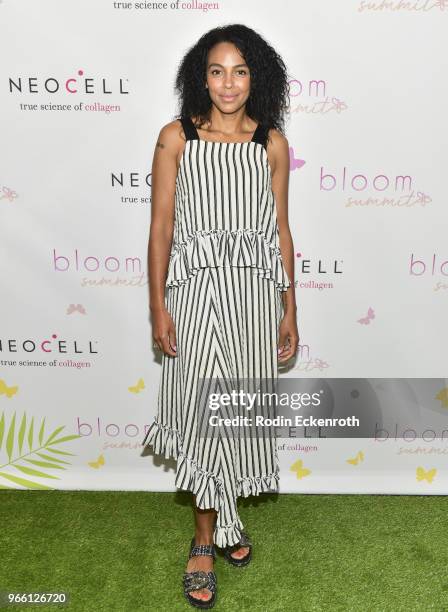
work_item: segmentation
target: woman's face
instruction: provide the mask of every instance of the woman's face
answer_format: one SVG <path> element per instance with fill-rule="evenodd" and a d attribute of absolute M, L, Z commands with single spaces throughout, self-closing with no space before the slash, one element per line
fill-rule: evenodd
<path fill-rule="evenodd" d="M 249 68 L 237 48 L 231 42 L 222 42 L 217 44 L 209 50 L 208 57 L 206 77 L 206 82 L 212 102 L 217 106 L 219 110 L 225 113 L 229 113 L 234 112 L 244 105 L 250 94 L 250 75 Z"/>

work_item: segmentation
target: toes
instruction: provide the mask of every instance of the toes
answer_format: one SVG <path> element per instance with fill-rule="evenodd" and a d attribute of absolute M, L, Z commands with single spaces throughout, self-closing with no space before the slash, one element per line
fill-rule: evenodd
<path fill-rule="evenodd" d="M 232 553 L 231 554 L 232 557 L 236 559 L 240 559 L 244 557 L 248 554 L 249 548 L 245 547 L 242 547 Z"/>
<path fill-rule="evenodd" d="M 209 590 L 205 589 L 198 589 L 200 590 L 193 591 L 189 593 L 194 598 L 206 601 L 210 598 L 212 594 Z"/>

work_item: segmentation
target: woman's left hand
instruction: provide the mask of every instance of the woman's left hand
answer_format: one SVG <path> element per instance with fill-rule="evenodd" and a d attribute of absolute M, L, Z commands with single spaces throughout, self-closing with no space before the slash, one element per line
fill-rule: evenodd
<path fill-rule="evenodd" d="M 299 337 L 296 318 L 296 310 L 290 312 L 286 312 L 280 323 L 279 330 L 278 353 L 278 361 L 282 363 L 290 359 L 294 355 L 296 354 L 299 342 Z"/>

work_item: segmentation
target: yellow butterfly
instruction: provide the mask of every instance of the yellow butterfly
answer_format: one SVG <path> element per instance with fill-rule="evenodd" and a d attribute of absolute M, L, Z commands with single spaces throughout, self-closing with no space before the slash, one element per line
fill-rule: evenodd
<path fill-rule="evenodd" d="M 131 392 L 135 393 L 139 393 L 141 391 L 139 390 L 145 389 L 145 385 L 143 380 L 144 379 L 140 378 L 135 386 L 131 386 L 127 388 Z"/>
<path fill-rule="evenodd" d="M 104 465 L 105 463 L 104 457 L 102 453 L 98 458 L 97 461 L 88 462 L 88 465 L 92 467 L 92 468 L 99 469 L 99 467 Z"/>
<path fill-rule="evenodd" d="M 350 458 L 346 460 L 349 463 L 353 465 L 357 465 L 359 462 L 364 460 L 364 455 L 363 451 L 358 451 L 357 455 L 353 458 Z"/>
<path fill-rule="evenodd" d="M 297 479 L 301 479 L 311 473 L 311 470 L 303 467 L 303 462 L 302 460 L 298 460 L 290 467 L 290 471 L 292 471 L 296 472 Z"/>
<path fill-rule="evenodd" d="M 436 468 L 426 471 L 421 467 L 420 466 L 416 468 L 416 479 L 419 481 L 426 480 L 430 483 L 432 482 L 437 470 Z"/>
<path fill-rule="evenodd" d="M 441 401 L 444 408 L 448 408 L 448 387 L 444 387 L 434 398 Z"/>
<path fill-rule="evenodd" d="M 8 387 L 4 380 L 0 378 L 0 394 L 4 394 L 9 398 L 16 394 L 18 390 L 18 386 L 16 386 Z"/>

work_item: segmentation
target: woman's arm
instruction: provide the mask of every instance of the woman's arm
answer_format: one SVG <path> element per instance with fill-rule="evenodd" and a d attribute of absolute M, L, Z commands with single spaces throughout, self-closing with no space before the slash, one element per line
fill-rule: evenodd
<path fill-rule="evenodd" d="M 277 219 L 279 234 L 280 249 L 285 269 L 292 286 L 282 293 L 284 306 L 284 318 L 280 327 L 280 336 L 279 343 L 281 347 L 289 337 L 290 348 L 281 352 L 282 357 L 280 361 L 285 361 L 296 353 L 299 339 L 297 329 L 296 315 L 297 309 L 295 293 L 294 272 L 294 248 L 288 220 L 289 176 L 290 171 L 289 148 L 288 140 L 277 130 L 272 129 L 268 134 L 272 137 L 267 149 L 272 175 L 272 189 L 276 203 Z"/>
<path fill-rule="evenodd" d="M 154 339 L 163 351 L 172 355 L 177 355 L 171 347 L 175 345 L 175 333 L 171 319 L 165 305 L 165 287 L 174 228 L 175 193 L 177 170 L 177 160 L 179 152 L 179 146 L 182 141 L 179 134 L 179 121 L 174 121 L 161 128 L 155 147 L 152 164 L 151 187 L 151 218 L 148 251 L 148 268 L 150 299 L 150 308 L 153 319 L 153 333 Z"/>

